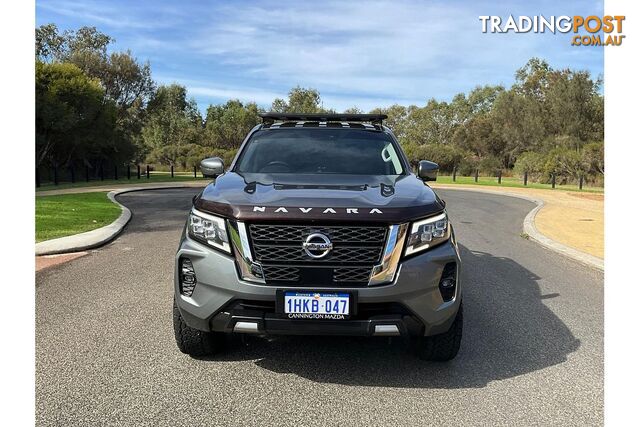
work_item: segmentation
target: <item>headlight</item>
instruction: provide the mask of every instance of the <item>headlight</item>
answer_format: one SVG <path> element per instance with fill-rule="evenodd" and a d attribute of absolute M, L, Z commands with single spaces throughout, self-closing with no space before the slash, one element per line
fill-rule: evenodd
<path fill-rule="evenodd" d="M 195 240 L 199 241 L 228 253 L 231 253 L 228 236 L 224 219 L 219 217 L 203 213 L 193 209 L 189 215 L 188 226 L 189 236 Z"/>
<path fill-rule="evenodd" d="M 448 218 L 446 212 L 427 219 L 412 223 L 410 233 L 408 237 L 405 255 L 409 255 L 418 252 L 422 251 L 439 244 L 449 239 L 450 235 L 450 228 Z"/>

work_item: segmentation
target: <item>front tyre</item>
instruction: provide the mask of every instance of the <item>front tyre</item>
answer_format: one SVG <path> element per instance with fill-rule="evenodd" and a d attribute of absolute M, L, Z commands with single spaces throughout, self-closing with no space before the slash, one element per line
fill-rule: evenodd
<path fill-rule="evenodd" d="M 463 326 L 463 307 L 461 303 L 456 316 L 449 330 L 445 333 L 428 337 L 421 337 L 418 341 L 417 349 L 419 357 L 424 360 L 443 362 L 451 360 L 455 358 L 459 350 L 461 342 Z"/>
<path fill-rule="evenodd" d="M 196 357 L 211 355 L 220 351 L 224 342 L 224 334 L 213 332 L 207 332 L 192 328 L 187 325 L 182 317 L 174 298 L 173 307 L 173 323 L 176 343 L 180 351 L 191 356 Z"/>

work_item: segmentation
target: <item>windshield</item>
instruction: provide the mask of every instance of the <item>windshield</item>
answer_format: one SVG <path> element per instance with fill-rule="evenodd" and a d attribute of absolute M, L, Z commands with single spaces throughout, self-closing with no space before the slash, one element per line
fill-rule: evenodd
<path fill-rule="evenodd" d="M 256 132 L 249 141 L 241 156 L 235 169 L 238 173 L 325 174 L 376 175 L 400 175 L 404 173 L 401 161 L 389 135 L 385 133 L 354 129 L 308 128 L 295 128 L 291 129 L 263 130 Z"/>

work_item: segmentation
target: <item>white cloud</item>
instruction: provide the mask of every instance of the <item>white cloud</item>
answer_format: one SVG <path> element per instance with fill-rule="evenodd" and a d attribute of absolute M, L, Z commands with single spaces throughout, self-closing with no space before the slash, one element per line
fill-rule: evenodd
<path fill-rule="evenodd" d="M 243 102 L 255 102 L 260 105 L 270 105 L 273 100 L 278 97 L 283 97 L 283 94 L 277 93 L 262 89 L 251 89 L 244 87 L 227 87 L 223 88 L 207 86 L 192 86 L 187 86 L 189 94 L 201 97 L 207 97 L 217 99 L 222 99 L 226 100 L 231 99 L 238 99 Z"/>
<path fill-rule="evenodd" d="M 68 18 L 61 21 L 73 22 L 71 29 L 83 25 L 103 25 L 102 30 L 117 37 L 116 49 L 131 48 L 140 59 L 150 59 L 155 78 L 164 83 L 160 75 L 172 75 L 176 81 L 187 86 L 200 102 L 224 102 L 228 97 L 257 102 L 267 107 L 275 97 L 286 97 L 288 90 L 297 85 L 319 89 L 326 108 L 344 109 L 355 105 L 366 110 L 395 103 L 408 104 L 424 104 L 431 96 L 443 101 L 482 84 L 511 84 L 514 72 L 533 56 L 543 57 L 556 67 L 602 70 L 602 54 L 592 49 L 572 49 L 564 35 L 508 34 L 482 34 L 478 15 L 513 13 L 518 14 L 570 14 L 585 6 L 574 1 L 562 3 L 543 1 L 535 4 L 520 0 L 499 4 L 486 0 L 457 2 L 404 0 L 296 2 L 289 1 L 243 2 L 135 2 L 124 0 L 38 0 L 38 14 Z"/>
<path fill-rule="evenodd" d="M 240 68 L 247 75 L 290 87 L 298 84 L 319 88 L 323 94 L 374 94 L 378 97 L 389 100 L 424 99 L 450 93 L 448 78 L 466 76 L 474 85 L 496 76 L 484 71 L 482 65 L 503 59 L 503 52 L 513 47 L 526 48 L 530 43 L 524 38 L 483 39 L 477 15 L 471 12 L 468 5 L 464 8 L 449 3 L 363 2 L 334 1 L 318 6 L 314 3 L 289 3 L 283 6 L 277 3 L 241 8 L 233 7 L 217 8 L 210 27 L 201 30 L 198 36 L 190 45 L 203 55 L 215 57 L 216 61 Z M 498 53 L 486 47 L 493 43 L 500 43 L 504 48 Z M 477 54 L 485 49 L 487 54 Z M 477 78 L 484 73 L 485 79 Z M 507 72 L 513 73 L 511 66 Z"/>
<path fill-rule="evenodd" d="M 73 18 L 79 21 L 80 25 L 97 26 L 103 25 L 111 28 L 120 29 L 140 29 L 147 30 L 163 28 L 175 24 L 175 19 L 170 20 L 166 19 L 160 19 L 156 16 L 144 16 L 149 12 L 143 7 L 137 7 L 133 4 L 131 9 L 126 9 L 119 5 L 106 2 L 79 1 L 67 0 L 49 0 L 47 1 L 38 1 L 37 8 L 59 15 Z"/>

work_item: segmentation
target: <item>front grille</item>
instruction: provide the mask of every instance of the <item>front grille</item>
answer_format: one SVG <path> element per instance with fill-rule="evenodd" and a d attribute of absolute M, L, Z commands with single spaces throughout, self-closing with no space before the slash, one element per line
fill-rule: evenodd
<path fill-rule="evenodd" d="M 377 243 L 382 244 L 386 235 L 387 228 L 378 226 L 313 226 L 291 225 L 265 225 L 251 224 L 249 228 L 254 243 L 285 242 L 289 243 L 296 242 L 302 243 L 303 239 L 312 232 L 319 232 L 325 234 L 331 238 L 334 243 Z"/>
<path fill-rule="evenodd" d="M 255 254 L 255 260 L 262 263 L 267 262 L 309 262 L 309 257 L 301 247 L 302 241 L 299 241 L 297 246 L 254 244 Z M 315 263 L 335 263 L 339 264 L 358 263 L 363 263 L 367 264 L 374 260 L 379 260 L 382 247 L 368 247 L 364 246 L 354 247 L 345 246 L 341 247 L 336 247 L 324 258 L 314 260 Z"/>
<path fill-rule="evenodd" d="M 325 225 L 296 225 L 250 224 L 248 228 L 253 250 L 254 260 L 262 264 L 266 285 L 329 286 L 367 286 L 373 266 L 380 263 L 387 234 L 387 226 L 347 226 Z M 321 233 L 327 236 L 333 245 L 333 249 L 324 257 L 317 259 L 308 256 L 302 245 L 306 238 L 312 233 Z"/>
<path fill-rule="evenodd" d="M 334 268 L 334 280 L 337 282 L 368 282 L 371 272 L 371 268 L 365 267 L 348 267 L 346 268 L 343 267 L 339 268 Z"/>
<path fill-rule="evenodd" d="M 293 267 L 283 266 L 263 265 L 263 274 L 267 277 L 272 281 L 298 281 L 300 276 L 299 272 L 299 268 Z"/>

